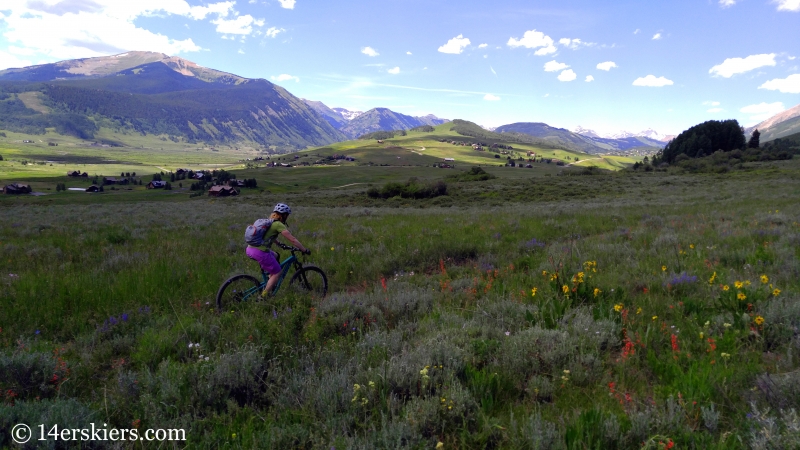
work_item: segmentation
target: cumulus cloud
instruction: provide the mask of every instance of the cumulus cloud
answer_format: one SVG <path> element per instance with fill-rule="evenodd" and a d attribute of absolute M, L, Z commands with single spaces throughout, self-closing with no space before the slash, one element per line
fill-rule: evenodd
<path fill-rule="evenodd" d="M 651 87 L 661 87 L 675 84 L 674 82 L 664 77 L 656 77 L 653 75 L 648 75 L 645 77 L 641 77 L 634 80 L 633 84 L 634 86 Z"/>
<path fill-rule="evenodd" d="M 501 98 L 497 96 L 491 94 L 487 94 L 484 96 L 484 100 L 491 101 L 497 101 L 501 100 Z"/>
<path fill-rule="evenodd" d="M 265 31 L 265 35 L 269 37 L 274 38 L 280 33 L 285 31 L 285 29 L 273 27 L 271 27 Z"/>
<path fill-rule="evenodd" d="M 726 8 L 735 5 L 737 0 L 719 0 L 719 3 L 721 7 Z"/>
<path fill-rule="evenodd" d="M 376 50 L 368 46 L 363 48 L 362 47 L 361 53 L 362 53 L 368 56 L 373 57 L 378 56 L 379 54 Z"/>
<path fill-rule="evenodd" d="M 787 11 L 796 12 L 800 11 L 800 0 L 774 0 L 778 5 L 778 11 Z"/>
<path fill-rule="evenodd" d="M 560 63 L 554 60 L 553 60 L 544 64 L 544 70 L 547 72 L 553 72 L 563 70 L 569 68 L 570 66 L 564 63 Z"/>
<path fill-rule="evenodd" d="M 740 112 L 751 115 L 750 120 L 759 122 L 765 120 L 785 110 L 785 108 L 782 102 L 769 103 L 763 102 L 759 104 L 748 105 L 740 109 Z"/>
<path fill-rule="evenodd" d="M 587 75 L 585 79 L 585 82 L 590 82 L 594 81 L 594 77 L 591 75 Z"/>
<path fill-rule="evenodd" d="M 140 0 L 129 2 L 114 0 L 7 0 L 2 3 L 4 28 L 2 33 L 5 43 L 30 50 L 41 61 L 101 56 L 133 50 L 142 50 L 176 54 L 202 50 L 191 38 L 176 39 L 161 33 L 152 31 L 137 23 L 137 19 L 144 17 L 158 18 L 179 16 L 194 20 L 210 20 L 221 34 L 252 34 L 255 27 L 263 26 L 264 21 L 248 15 L 241 16 L 234 8 L 235 1 L 212 2 L 204 6 L 192 6 L 185 0 Z"/>
<path fill-rule="evenodd" d="M 449 54 L 461 54 L 468 45 L 470 45 L 470 41 L 468 38 L 464 38 L 462 34 L 459 35 L 451 39 L 445 44 L 439 47 L 438 50 L 439 52 Z"/>
<path fill-rule="evenodd" d="M 387 71 L 388 73 L 393 74 L 398 74 L 400 73 L 400 69 L 399 67 L 395 67 L 391 69 L 388 69 Z"/>
<path fill-rule="evenodd" d="M 412 52 L 411 51 L 407 51 L 406 54 L 408 55 L 412 55 Z"/>
<path fill-rule="evenodd" d="M 777 90 L 783 93 L 792 93 L 796 94 L 800 93 L 800 74 L 794 74 L 782 79 L 775 79 L 765 82 L 758 89 Z"/>
<path fill-rule="evenodd" d="M 615 62 L 609 61 L 605 62 L 604 62 L 597 64 L 596 68 L 600 70 L 606 71 L 610 71 L 613 67 L 614 68 L 618 67 Z"/>
<path fill-rule="evenodd" d="M 662 38 L 662 34 L 660 33 L 656 33 L 652 38 L 652 40 L 660 40 Z"/>
<path fill-rule="evenodd" d="M 33 64 L 30 60 L 20 58 L 16 55 L 0 50 L 0 71 L 9 68 L 18 68 L 25 67 L 29 66 Z"/>
<path fill-rule="evenodd" d="M 282 8 L 289 9 L 294 9 L 295 4 L 297 0 L 278 0 L 281 5 Z"/>
<path fill-rule="evenodd" d="M 216 29 L 217 32 L 229 35 L 231 34 L 240 35 L 250 35 L 253 31 L 253 27 L 256 26 L 260 27 L 264 25 L 265 21 L 263 20 L 254 19 L 251 15 L 247 15 L 237 16 L 235 19 L 228 19 L 220 18 L 210 21 L 217 26 Z"/>
<path fill-rule="evenodd" d="M 563 46 L 575 50 L 581 47 L 592 47 L 596 45 L 595 43 L 585 42 L 580 39 L 560 38 L 558 43 Z"/>
<path fill-rule="evenodd" d="M 726 78 L 730 78 L 734 75 L 744 73 L 762 67 L 776 65 L 775 56 L 777 55 L 773 54 L 765 54 L 751 55 L 744 58 L 733 58 L 725 59 L 721 64 L 713 66 L 708 72 L 713 76 L 721 76 Z"/>
<path fill-rule="evenodd" d="M 551 54 L 557 52 L 553 39 L 541 32 L 534 30 L 526 31 L 521 39 L 510 38 L 506 45 L 513 48 L 521 47 L 538 49 L 534 54 L 541 56 Z"/>
<path fill-rule="evenodd" d="M 571 69 L 568 69 L 561 72 L 558 77 L 557 77 L 559 81 L 566 82 L 572 81 L 576 79 L 577 77 L 576 73 Z"/>
<path fill-rule="evenodd" d="M 298 82 L 300 81 L 298 77 L 287 74 L 280 74 L 282 75 L 274 76 L 269 77 L 272 81 L 279 82 L 289 81 L 294 80 L 292 81 Z"/>
<path fill-rule="evenodd" d="M 479 45 L 478 46 L 479 50 L 480 49 L 488 47 L 488 44 L 484 43 L 483 43 Z"/>
<path fill-rule="evenodd" d="M 641 31 L 641 30 L 637 28 L 633 33 L 635 35 L 639 34 Z"/>

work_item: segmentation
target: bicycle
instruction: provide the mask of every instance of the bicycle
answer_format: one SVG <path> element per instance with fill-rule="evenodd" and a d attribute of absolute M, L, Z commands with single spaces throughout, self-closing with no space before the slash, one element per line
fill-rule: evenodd
<path fill-rule="evenodd" d="M 298 248 L 275 242 L 280 247 L 291 252 L 290 256 L 280 263 L 281 269 L 280 276 L 270 295 L 273 296 L 277 293 L 290 269 L 294 267 L 295 271 L 289 282 L 289 286 L 295 288 L 298 292 L 309 293 L 318 298 L 324 298 L 327 293 L 328 286 L 327 275 L 317 266 L 300 262 L 296 253 L 301 252 Z M 247 274 L 238 274 L 228 279 L 221 285 L 216 297 L 217 308 L 220 311 L 242 301 L 257 300 L 266 286 L 269 275 L 262 270 L 261 273 L 263 281 L 259 282 L 257 278 Z"/>

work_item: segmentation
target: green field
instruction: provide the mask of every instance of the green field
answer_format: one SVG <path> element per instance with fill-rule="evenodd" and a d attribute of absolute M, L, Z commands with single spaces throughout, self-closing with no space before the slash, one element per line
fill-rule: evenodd
<path fill-rule="evenodd" d="M 644 172 L 601 170 L 534 162 L 532 169 L 499 166 L 495 157 L 410 134 L 384 143 L 354 141 L 279 158 L 300 166 L 285 169 L 240 164 L 237 149 L 139 151 L 123 148 L 33 147 L 0 149 L 7 166 L 45 196 L 0 196 L 0 447 L 13 447 L 9 430 L 18 423 L 77 428 L 185 429 L 187 440 L 174 446 L 193 448 L 401 448 L 618 449 L 797 448 L 800 423 L 800 295 L 800 160 L 751 162 L 725 174 L 687 173 L 674 168 Z M 304 258 L 327 271 L 331 295 L 322 300 L 284 291 L 271 301 L 213 308 L 218 285 L 234 273 L 258 274 L 257 265 L 244 255 L 243 229 L 280 201 L 293 206 L 289 229 L 314 253 Z M 146 191 L 143 186 L 122 187 L 99 194 L 54 191 L 56 183 L 85 187 L 90 180 L 69 179 L 48 165 L 16 168 L 21 159 L 51 158 L 56 151 L 106 170 L 114 158 L 148 177 L 157 170 L 225 163 L 240 178 L 256 178 L 259 186 L 233 198 L 190 197 L 187 180 L 173 182 L 173 191 Z M 413 179 L 418 183 L 446 182 L 447 194 L 429 198 L 372 198 L 366 190 Z M 463 182 L 451 177 L 482 161 L 490 180 Z M 456 158 L 455 170 L 432 167 L 444 157 Z M 628 161 L 605 156 L 595 164 L 619 167 Z M 354 156 L 356 161 L 324 160 L 333 153 Z M 417 155 L 407 140 L 427 149 Z"/>

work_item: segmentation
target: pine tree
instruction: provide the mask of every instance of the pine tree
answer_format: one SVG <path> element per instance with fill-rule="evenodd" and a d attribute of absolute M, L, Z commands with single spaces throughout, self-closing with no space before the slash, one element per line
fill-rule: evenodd
<path fill-rule="evenodd" d="M 748 148 L 759 148 L 760 146 L 760 133 L 757 129 L 755 130 L 754 130 L 748 143 Z"/>

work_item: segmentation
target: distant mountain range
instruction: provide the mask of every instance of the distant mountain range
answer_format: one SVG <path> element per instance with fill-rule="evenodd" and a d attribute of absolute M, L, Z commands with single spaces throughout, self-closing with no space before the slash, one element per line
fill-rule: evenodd
<path fill-rule="evenodd" d="M 303 100 L 335 128 L 352 139 L 377 131 L 407 130 L 424 125 L 436 126 L 450 121 L 446 119 L 441 119 L 432 114 L 420 117 L 404 115 L 385 108 L 374 108 L 366 112 L 352 111 L 342 108 L 330 108 L 320 101 Z"/>
<path fill-rule="evenodd" d="M 630 153 L 636 149 L 644 153 L 651 153 L 663 147 L 665 143 L 642 136 L 631 136 L 614 139 L 602 138 L 590 130 L 583 130 L 586 134 L 579 134 L 566 129 L 553 127 L 543 123 L 516 123 L 497 127 L 494 131 L 498 133 L 519 133 L 539 138 L 554 146 L 593 154 L 608 153 Z"/>
<path fill-rule="evenodd" d="M 633 133 L 626 131 L 620 131 L 616 133 L 597 134 L 594 130 L 588 129 L 578 126 L 572 130 L 574 133 L 591 138 L 612 139 L 626 139 L 630 138 L 643 137 L 653 141 L 658 141 L 663 143 L 667 143 L 676 136 L 674 135 L 664 135 L 652 129 L 648 129 L 637 133 Z"/>
<path fill-rule="evenodd" d="M 215 143 L 249 143 L 286 150 L 325 145 L 347 139 L 344 135 L 305 103 L 281 87 L 262 79 L 249 79 L 200 66 L 190 61 L 154 52 L 130 52 L 114 56 L 73 60 L 24 68 L 0 71 L 0 129 L 42 135 L 48 128 L 84 139 L 94 139 L 97 132 L 103 127 L 121 132 L 161 136 L 175 141 Z"/>
<path fill-rule="evenodd" d="M 762 143 L 785 137 L 800 132 L 800 104 L 794 107 L 777 114 L 754 126 L 745 129 L 746 135 L 751 135 L 754 130 L 758 129 L 760 134 L 760 141 Z"/>

